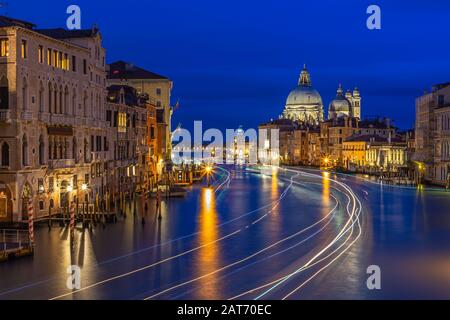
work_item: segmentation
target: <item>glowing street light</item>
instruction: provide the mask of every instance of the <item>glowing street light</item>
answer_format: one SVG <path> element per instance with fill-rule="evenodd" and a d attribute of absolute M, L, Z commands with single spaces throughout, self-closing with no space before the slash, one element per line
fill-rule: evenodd
<path fill-rule="evenodd" d="M 209 189 L 210 185 L 210 178 L 212 171 L 212 167 L 208 165 L 208 166 L 205 167 L 205 171 L 207 176 L 208 186 Z"/>
<path fill-rule="evenodd" d="M 87 185 L 86 183 L 83 183 L 81 187 L 83 191 L 86 191 L 88 186 Z"/>

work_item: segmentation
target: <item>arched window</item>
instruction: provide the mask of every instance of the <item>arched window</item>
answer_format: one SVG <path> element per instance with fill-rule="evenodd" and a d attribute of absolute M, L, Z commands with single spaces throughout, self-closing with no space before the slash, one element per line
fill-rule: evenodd
<path fill-rule="evenodd" d="M 53 113 L 53 112 L 52 105 L 53 107 L 52 98 L 52 86 L 50 82 L 48 84 L 48 109 L 49 113 Z"/>
<path fill-rule="evenodd" d="M 39 89 L 38 100 L 39 110 L 40 112 L 44 112 L 44 86 L 42 82 L 42 80 L 39 85 Z"/>
<path fill-rule="evenodd" d="M 27 138 L 24 134 L 22 141 L 22 165 L 24 166 L 28 166 L 28 145 Z"/>
<path fill-rule="evenodd" d="M 72 97 L 72 114 L 75 115 L 76 115 L 77 103 L 77 99 L 76 90 L 74 87 Z"/>
<path fill-rule="evenodd" d="M 25 77 L 23 78 L 22 87 L 22 96 L 23 106 L 23 110 L 27 110 L 28 108 L 28 87 L 27 82 Z"/>
<path fill-rule="evenodd" d="M 2 76 L 0 80 L 0 109 L 9 109 L 9 88 L 8 79 L 4 76 Z"/>
<path fill-rule="evenodd" d="M 67 85 L 64 90 L 64 114 L 69 114 L 69 91 Z"/>
<path fill-rule="evenodd" d="M 9 166 L 9 146 L 5 141 L 2 145 L 1 150 L 1 166 Z"/>
<path fill-rule="evenodd" d="M 84 162 L 87 163 L 89 162 L 88 153 L 89 155 L 89 147 L 88 142 L 85 138 L 84 143 Z"/>
<path fill-rule="evenodd" d="M 58 112 L 58 89 L 56 84 L 54 87 L 53 96 L 54 112 L 56 115 Z"/>
<path fill-rule="evenodd" d="M 63 90 L 62 86 L 60 86 L 59 91 L 59 114 L 63 114 L 64 112 L 65 105 L 64 107 L 63 103 Z"/>
<path fill-rule="evenodd" d="M 84 92 L 83 103 L 83 116 L 86 117 L 87 115 L 87 101 L 88 99 L 87 94 L 88 93 Z"/>
<path fill-rule="evenodd" d="M 72 147 L 72 156 L 76 164 L 77 163 L 78 163 L 77 146 L 77 142 L 75 137 L 73 138 Z"/>
<path fill-rule="evenodd" d="M 61 158 L 66 159 L 70 158 L 68 156 L 68 154 L 69 144 L 67 138 L 62 141 L 63 151 L 63 157 Z"/>
<path fill-rule="evenodd" d="M 45 144 L 42 135 L 41 135 L 39 139 L 39 163 L 40 165 L 44 165 L 45 163 Z"/>
<path fill-rule="evenodd" d="M 51 160 L 53 159 L 53 139 L 50 135 L 49 137 L 48 146 L 48 159 Z"/>

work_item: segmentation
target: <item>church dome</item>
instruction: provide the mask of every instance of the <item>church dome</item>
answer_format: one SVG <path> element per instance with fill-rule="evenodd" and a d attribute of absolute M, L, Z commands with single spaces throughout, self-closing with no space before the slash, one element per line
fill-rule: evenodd
<path fill-rule="evenodd" d="M 320 95 L 317 90 L 311 87 L 303 86 L 298 86 L 298 87 L 292 90 L 288 96 L 286 103 L 287 106 L 292 105 L 306 105 L 311 104 L 315 105 L 318 104 L 322 104 L 322 100 Z"/>
<path fill-rule="evenodd" d="M 343 91 L 341 85 L 339 85 L 335 99 L 330 102 L 329 107 L 329 118 L 345 116 L 350 116 L 351 110 L 351 104 L 349 100 L 343 95 Z"/>
<path fill-rule="evenodd" d="M 287 98 L 285 107 L 281 117 L 287 119 L 313 124 L 317 124 L 323 120 L 323 106 L 322 99 L 318 91 L 313 88 L 311 82 L 310 75 L 305 65 L 300 74 L 300 75 L 297 87 L 290 92 Z"/>

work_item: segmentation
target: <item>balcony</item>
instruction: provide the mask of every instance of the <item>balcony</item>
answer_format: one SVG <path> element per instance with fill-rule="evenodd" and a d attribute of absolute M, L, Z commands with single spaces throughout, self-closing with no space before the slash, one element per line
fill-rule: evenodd
<path fill-rule="evenodd" d="M 38 120 L 44 123 L 48 124 L 50 121 L 50 114 L 48 113 L 41 113 L 41 111 L 38 115 Z"/>
<path fill-rule="evenodd" d="M 73 126 L 74 124 L 74 117 L 69 115 L 61 114 L 51 114 L 50 117 L 50 124 L 54 125 L 58 125 Z"/>
<path fill-rule="evenodd" d="M 0 110 L 0 122 L 10 123 L 11 121 L 11 111 L 9 110 Z"/>
<path fill-rule="evenodd" d="M 55 160 L 50 160 L 48 161 L 48 165 L 50 169 L 58 169 L 71 168 L 75 166 L 75 160 L 73 159 L 59 159 Z"/>
<path fill-rule="evenodd" d="M 23 111 L 21 114 L 21 120 L 24 121 L 32 121 L 33 119 L 33 113 L 30 111 Z"/>

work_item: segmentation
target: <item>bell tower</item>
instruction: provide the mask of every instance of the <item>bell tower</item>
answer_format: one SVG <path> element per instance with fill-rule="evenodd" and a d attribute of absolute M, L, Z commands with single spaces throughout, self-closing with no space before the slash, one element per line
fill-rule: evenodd
<path fill-rule="evenodd" d="M 352 111 L 353 117 L 360 119 L 361 119 L 361 98 L 359 90 L 355 86 L 355 88 L 353 91 Z"/>

